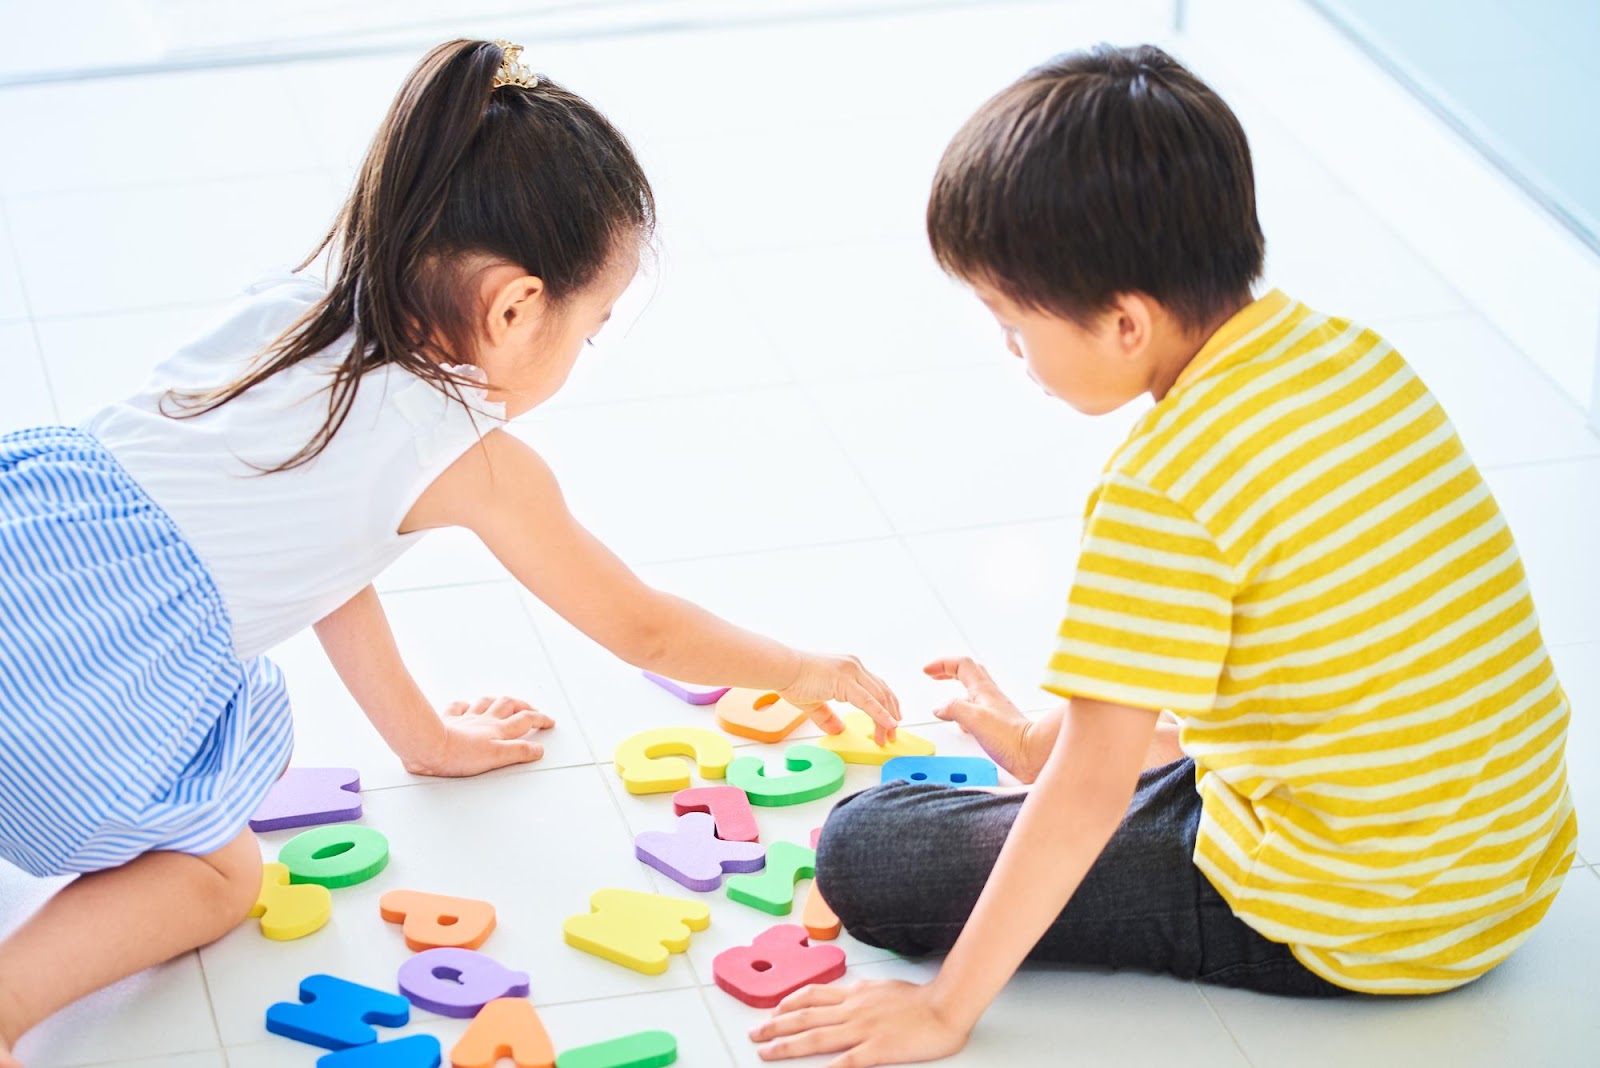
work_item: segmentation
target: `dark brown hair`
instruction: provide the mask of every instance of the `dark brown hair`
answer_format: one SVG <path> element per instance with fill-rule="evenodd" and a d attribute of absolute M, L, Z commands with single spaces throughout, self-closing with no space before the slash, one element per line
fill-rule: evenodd
<path fill-rule="evenodd" d="M 1120 293 L 1139 292 L 1154 298 L 1190 328 L 1201 327 L 1239 298 L 1261 273 L 1265 244 L 1257 218 L 1251 157 L 1246 137 L 1234 114 L 1212 90 L 1158 47 L 1100 47 L 1061 56 L 1035 69 L 988 101 L 956 134 L 939 163 L 928 206 L 927 229 L 934 254 L 946 271 L 965 280 L 984 282 L 1022 306 L 1085 322 Z"/>
<path fill-rule="evenodd" d="M 541 76 L 536 87 L 492 86 L 504 54 L 494 42 L 457 40 L 433 48 L 407 77 L 369 147 L 354 187 L 332 228 L 299 269 L 330 250 L 336 273 L 325 296 L 262 354 L 243 377 L 213 392 L 187 396 L 183 418 L 224 405 L 280 371 L 322 352 L 349 335 L 354 345 L 330 381 L 327 420 L 308 443 L 271 472 L 307 463 L 325 449 L 349 413 L 363 374 L 385 364 L 396 364 L 459 399 L 465 381 L 447 367 L 473 361 L 476 305 L 466 274 L 470 257 L 486 256 L 516 265 L 543 280 L 547 298 L 558 305 L 596 280 L 624 240 L 647 241 L 655 222 L 651 187 L 625 138 L 587 101 Z"/>

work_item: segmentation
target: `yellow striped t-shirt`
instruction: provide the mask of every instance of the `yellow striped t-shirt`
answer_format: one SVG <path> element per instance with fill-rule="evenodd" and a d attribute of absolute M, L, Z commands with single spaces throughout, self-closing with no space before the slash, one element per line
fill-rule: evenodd
<path fill-rule="evenodd" d="M 1575 853 L 1576 821 L 1564 774 L 1568 705 L 1543 645 L 1523 569 L 1505 519 L 1440 406 L 1395 350 L 1370 329 L 1322 315 L 1275 291 L 1240 312 L 1217 332 L 1114 456 L 1089 503 L 1079 564 L 1045 686 L 1052 692 L 1174 712 L 1182 722 L 1179 744 L 1195 761 L 1203 811 L 1194 861 L 1243 920 L 1334 984 L 1375 994 L 1449 990 L 1482 974 L 1514 951 L 1548 909 Z"/>

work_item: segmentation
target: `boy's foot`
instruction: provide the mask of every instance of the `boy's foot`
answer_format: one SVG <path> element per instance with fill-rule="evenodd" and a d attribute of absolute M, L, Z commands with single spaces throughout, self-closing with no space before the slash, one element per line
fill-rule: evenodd
<path fill-rule="evenodd" d="M 963 657 L 937 661 L 924 668 L 925 673 L 936 679 L 956 679 L 967 689 L 967 698 L 954 700 L 934 712 L 935 718 L 956 723 L 975 738 L 986 753 L 1002 768 L 1025 785 L 1033 783 L 1041 771 L 1054 743 L 1047 724 L 1030 720 L 1000 691 L 984 668 L 969 658 Z"/>

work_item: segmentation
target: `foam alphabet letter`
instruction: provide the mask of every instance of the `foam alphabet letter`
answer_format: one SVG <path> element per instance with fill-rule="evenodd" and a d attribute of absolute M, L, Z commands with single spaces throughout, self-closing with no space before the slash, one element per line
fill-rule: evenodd
<path fill-rule="evenodd" d="M 763 866 L 765 849 L 757 843 L 723 841 L 715 836 L 715 820 L 710 814 L 696 812 L 680 816 L 671 832 L 647 831 L 635 837 L 635 852 L 637 858 L 691 890 L 708 893 L 721 885 L 724 872 L 755 872 Z"/>
<path fill-rule="evenodd" d="M 906 756 L 932 756 L 936 750 L 933 743 L 906 730 L 898 730 L 893 740 L 881 747 L 876 744 L 874 737 L 875 724 L 864 712 L 852 711 L 843 716 L 845 729 L 841 734 L 823 737 L 816 744 L 837 754 L 847 763 L 880 765 L 895 757 Z"/>
<path fill-rule="evenodd" d="M 663 727 L 641 732 L 621 742 L 614 752 L 614 764 L 629 793 L 644 794 L 675 791 L 688 787 L 690 782 L 687 766 L 681 761 L 667 758 L 680 755 L 695 757 L 701 776 L 710 779 L 722 779 L 733 756 L 731 744 L 721 735 L 703 728 L 689 727 Z"/>
<path fill-rule="evenodd" d="M 478 949 L 496 927 L 496 915 L 493 905 L 483 901 L 409 890 L 395 890 L 384 894 L 379 903 L 381 918 L 390 923 L 403 923 L 403 932 L 408 948 L 417 951 L 438 948 Z"/>
<path fill-rule="evenodd" d="M 819 882 L 814 877 L 802 913 L 802 924 L 813 940 L 830 941 L 837 938 L 842 928 L 841 922 L 823 896 Z M 815 850 L 820 839 L 821 827 L 811 831 L 810 842 L 811 848 Z"/>
<path fill-rule="evenodd" d="M 888 783 L 898 781 L 939 784 L 960 787 L 995 786 L 999 784 L 997 765 L 982 757 L 936 756 L 902 756 L 889 759 L 883 766 L 881 782 Z"/>
<path fill-rule="evenodd" d="M 708 812 L 714 819 L 716 836 L 726 841 L 739 842 L 759 842 L 759 832 L 748 796 L 741 788 L 729 785 L 696 787 L 679 791 L 673 797 L 674 813 L 680 816 L 692 812 Z"/>
<path fill-rule="evenodd" d="M 258 898 L 248 916 L 260 918 L 260 929 L 265 937 L 276 940 L 292 940 L 307 936 L 323 927 L 332 915 L 331 895 L 327 888 L 317 885 L 290 885 L 290 871 L 284 864 L 268 863 L 263 865 L 262 883 Z"/>
<path fill-rule="evenodd" d="M 676 1039 L 669 1033 L 657 1030 L 641 1032 L 595 1044 L 568 1050 L 557 1057 L 556 1068 L 663 1068 L 676 1062 L 677 1052 Z"/>
<path fill-rule="evenodd" d="M 501 1058 L 510 1058 L 518 1068 L 554 1068 L 555 1054 L 551 1040 L 532 1003 L 522 998 L 499 998 L 486 1004 L 451 1051 L 451 1068 L 493 1068 Z"/>
<path fill-rule="evenodd" d="M 313 883 L 333 889 L 359 884 L 377 875 L 389 862 L 388 840 L 378 831 L 362 825 L 343 824 L 315 828 L 301 833 L 288 841 L 280 850 L 278 860 L 289 868 L 292 883 Z"/>
<path fill-rule="evenodd" d="M 644 677 L 681 700 L 694 705 L 715 704 L 727 691 L 729 687 L 709 687 L 679 682 L 646 670 L 642 672 Z"/>
<path fill-rule="evenodd" d="M 354 768 L 312 768 L 290 767 L 273 785 L 249 822 L 250 829 L 259 832 L 310 826 L 359 819 L 362 814 L 359 773 Z"/>
<path fill-rule="evenodd" d="M 688 948 L 691 930 L 705 930 L 710 921 L 710 908 L 703 903 L 624 889 L 606 888 L 595 892 L 590 899 L 590 912 L 568 917 L 563 924 L 564 939 L 569 945 L 645 974 L 661 974 L 667 970 L 670 952 L 683 952 Z"/>
<path fill-rule="evenodd" d="M 402 993 L 416 1006 L 438 1014 L 455 1017 L 472 1017 L 490 1001 L 504 997 L 525 997 L 529 991 L 529 978 L 526 973 L 506 968 L 490 957 L 476 951 L 457 948 L 439 948 L 424 951 L 406 960 L 399 969 L 397 984 Z"/>
<path fill-rule="evenodd" d="M 781 924 L 761 933 L 750 946 L 735 947 L 718 954 L 713 960 L 713 976 L 718 986 L 739 1000 L 757 1008 L 771 1008 L 791 993 L 809 984 L 830 982 L 842 976 L 846 968 L 844 951 L 836 946 L 810 946 L 805 930 L 793 924 Z"/>
<path fill-rule="evenodd" d="M 375 1043 L 378 1037 L 372 1023 L 394 1028 L 405 1025 L 410 1019 L 410 1004 L 405 998 L 324 974 L 314 974 L 301 981 L 299 988 L 299 1002 L 277 1002 L 266 1011 L 266 1030 L 297 1041 L 335 1050 Z"/>
<path fill-rule="evenodd" d="M 774 692 L 743 688 L 732 688 L 717 701 L 716 712 L 719 725 L 730 734 L 768 743 L 780 742 L 806 720 L 806 713 Z"/>
<path fill-rule="evenodd" d="M 813 850 L 793 843 L 780 841 L 769 847 L 765 869 L 760 874 L 732 876 L 727 881 L 727 894 L 730 899 L 774 915 L 786 915 L 792 910 L 795 883 L 801 879 L 813 877 L 815 868 L 815 854 Z"/>
<path fill-rule="evenodd" d="M 789 747 L 784 753 L 785 765 L 790 774 L 768 777 L 762 758 L 752 756 L 740 757 L 728 768 L 728 779 L 731 784 L 745 791 L 754 806 L 775 807 L 799 804 L 830 795 L 842 787 L 845 777 L 844 762 L 839 755 L 814 745 L 802 744 Z"/>
<path fill-rule="evenodd" d="M 429 1035 L 412 1035 L 386 1042 L 355 1047 L 321 1056 L 316 1063 L 317 1068 L 439 1068 L 442 1059 L 439 1039 Z"/>
<path fill-rule="evenodd" d="M 814 880 L 802 911 L 802 923 L 807 933 L 812 939 L 820 941 L 831 941 L 837 938 L 842 928 L 841 922 L 826 901 L 818 884 Z"/>

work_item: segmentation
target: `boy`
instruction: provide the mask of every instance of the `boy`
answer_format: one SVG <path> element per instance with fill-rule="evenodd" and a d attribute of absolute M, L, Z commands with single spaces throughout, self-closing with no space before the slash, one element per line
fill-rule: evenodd
<path fill-rule="evenodd" d="M 1159 49 L 1101 47 L 1041 66 L 983 106 L 947 148 L 933 185 L 927 223 L 935 256 L 991 309 L 1031 377 L 1082 413 L 1104 414 L 1149 391 L 1157 402 L 1110 461 L 1088 506 L 1079 566 L 1045 685 L 1068 704 L 1029 723 L 971 660 L 939 661 L 927 672 L 963 683 L 968 696 L 942 709 L 1030 790 L 992 793 L 910 784 L 885 785 L 843 802 L 826 823 L 817 864 L 831 904 L 855 937 L 909 954 L 949 951 L 937 977 L 926 986 L 881 982 L 800 990 L 753 1032 L 768 1059 L 847 1050 L 835 1067 L 903 1063 L 952 1054 L 1023 959 L 1140 968 L 1283 995 L 1414 994 L 1447 990 L 1478 977 L 1514 951 L 1548 909 L 1574 856 L 1576 824 L 1563 767 L 1568 706 L 1543 647 L 1522 568 L 1504 519 L 1439 406 L 1400 357 L 1372 331 L 1319 314 L 1278 292 L 1250 299 L 1264 258 L 1248 144 L 1235 116 L 1213 92 Z"/>

